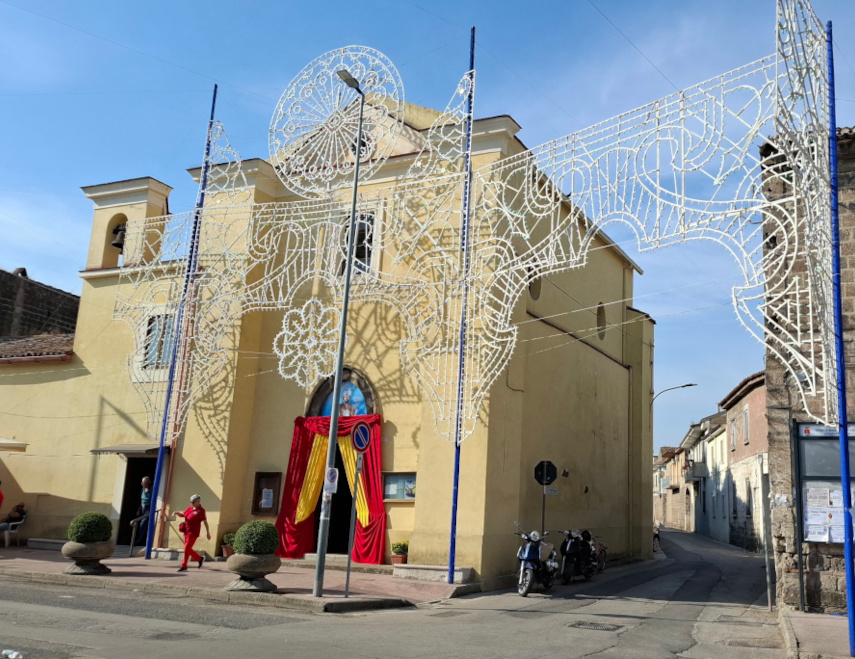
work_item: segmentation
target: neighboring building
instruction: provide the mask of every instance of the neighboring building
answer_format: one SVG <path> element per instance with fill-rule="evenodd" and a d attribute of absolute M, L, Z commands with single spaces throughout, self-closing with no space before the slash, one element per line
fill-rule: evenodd
<path fill-rule="evenodd" d="M 558 479 L 559 496 L 547 500 L 547 528 L 585 527 L 606 539 L 614 556 L 649 556 L 652 513 L 650 468 L 653 320 L 631 307 L 633 278 L 640 269 L 602 231 L 595 235 L 586 268 L 549 275 L 521 295 L 514 312 L 520 339 L 509 365 L 493 385 L 473 433 L 462 446 L 456 564 L 474 567 L 483 582 L 515 570 L 514 520 L 532 528 L 540 526 L 542 490 L 532 476 L 535 464 L 549 458 L 569 480 Z M 1 362 L 0 399 L 15 415 L 0 415 L 0 434 L 28 444 L 26 453 L 3 457 L 0 474 L 7 500 L 25 500 L 30 508 L 26 529 L 28 536 L 63 538 L 70 518 L 83 511 L 98 510 L 110 515 L 121 540 L 138 506 L 140 477 L 153 474 L 155 447 L 145 433 L 146 410 L 133 386 L 144 378 L 165 379 L 162 356 L 169 342 L 160 328 L 163 315 L 153 315 L 137 336 L 113 317 L 122 271 L 119 250 L 111 246 L 120 225 L 167 214 L 170 187 L 150 177 L 83 188 L 95 206 L 81 305 L 69 361 L 48 364 Z M 234 349 L 225 354 L 226 371 L 191 412 L 183 434 L 171 448 L 159 506 L 166 512 L 184 509 L 191 494 L 201 493 L 211 523 L 212 542 L 200 541 L 199 548 L 215 554 L 223 534 L 254 518 L 277 519 L 270 513 L 301 492 L 283 488 L 294 457 L 295 418 L 325 416 L 324 407 L 332 404 L 330 379 L 321 379 L 307 390 L 277 374 L 271 347 L 282 327 L 283 312 L 265 308 L 245 315 L 235 324 Z M 403 370 L 398 351 L 387 347 L 403 336 L 397 319 L 378 303 L 368 302 L 353 316 L 345 359 L 345 381 L 365 414 L 379 414 L 378 463 L 367 467 L 383 473 L 383 492 L 376 493 L 387 530 L 378 540 L 387 559 L 391 542 L 410 540 L 410 562 L 443 565 L 447 563 L 454 448 L 436 434 L 433 410 Z M 507 116 L 474 121 L 473 158 L 478 167 L 524 151 L 515 121 Z M 362 186 L 368 196 L 407 172 L 433 119 L 441 113 L 407 105 L 407 144 L 391 157 L 374 184 Z M 293 200 L 266 160 L 248 160 L 242 165 L 250 185 L 251 203 Z M 352 496 L 342 485 L 332 503 L 331 553 L 346 553 Z M 181 547 L 177 524 L 169 521 L 156 540 L 162 546 Z M 339 256 L 325 276 L 339 277 Z M 384 268 L 380 257 L 371 267 Z"/>
<path fill-rule="evenodd" d="M 0 342 L 5 337 L 25 337 L 43 334 L 58 334 L 74 332 L 80 298 L 73 294 L 49 286 L 28 278 L 26 268 L 19 268 L 10 273 L 0 268 Z"/>
<path fill-rule="evenodd" d="M 653 511 L 655 525 L 669 526 L 668 505 L 668 495 L 670 491 L 670 484 L 669 469 L 668 465 L 678 449 L 671 447 L 661 447 L 659 456 L 654 456 L 653 473 L 654 486 L 653 491 L 654 500 Z"/>
<path fill-rule="evenodd" d="M 720 434 L 724 421 L 724 413 L 720 412 L 702 419 L 698 424 L 693 424 L 681 443 L 680 447 L 687 456 L 684 479 L 691 487 L 690 492 L 693 514 L 686 524 L 686 530 L 711 536 L 713 508 L 712 499 L 716 491 L 714 482 L 710 477 L 708 446 L 709 438 Z"/>
<path fill-rule="evenodd" d="M 766 398 L 765 373 L 761 371 L 746 378 L 735 387 L 718 405 L 726 412 L 729 484 L 730 494 L 730 543 L 752 551 L 759 551 L 765 546 L 764 511 L 768 504 L 768 498 L 762 495 L 768 491 L 768 429 L 766 417 Z"/>
<path fill-rule="evenodd" d="M 664 450 L 654 467 L 654 473 L 667 474 L 667 487 L 663 487 L 664 497 L 654 496 L 654 510 L 659 511 L 666 526 L 700 534 L 753 551 L 763 550 L 765 539 L 764 514 L 769 515 L 765 505 L 768 500 L 768 474 L 765 375 L 761 371 L 744 379 L 719 403 L 719 411 L 692 425 L 677 449 Z M 663 503 L 657 509 L 657 501 L 662 499 Z"/>
<path fill-rule="evenodd" d="M 706 448 L 706 462 L 709 475 L 706 483 L 707 499 L 706 527 L 708 536 L 721 542 L 730 543 L 730 508 L 729 501 L 730 485 L 728 465 L 729 452 L 726 423 L 722 423 L 705 436 Z"/>
<path fill-rule="evenodd" d="M 807 608 L 817 611 L 846 612 L 844 552 L 841 542 L 799 542 L 797 511 L 801 509 L 800 502 L 792 499 L 797 488 L 793 480 L 795 460 L 792 449 L 795 423 L 811 421 L 792 382 L 792 376 L 781 364 L 773 351 L 767 348 L 765 377 L 767 396 L 769 471 L 772 507 L 771 518 L 777 577 L 777 600 L 780 605 L 799 606 L 801 590 L 796 548 L 802 546 L 804 559 L 803 594 Z M 844 341 L 849 351 L 855 338 L 855 261 L 851 255 L 855 253 L 855 128 L 838 128 L 839 213 Z M 846 373 L 847 407 L 850 423 L 855 419 L 855 370 L 848 355 Z M 832 458 L 829 473 L 839 473 L 839 457 Z M 807 270 L 807 263 L 798 263 L 790 271 L 797 274 Z M 766 234 L 773 235 L 774 227 L 770 227 Z M 808 405 L 816 404 L 809 398 Z"/>

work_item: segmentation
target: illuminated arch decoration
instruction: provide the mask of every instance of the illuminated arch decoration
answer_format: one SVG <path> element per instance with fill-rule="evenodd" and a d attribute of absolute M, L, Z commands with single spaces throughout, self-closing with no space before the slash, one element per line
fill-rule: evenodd
<path fill-rule="evenodd" d="M 819 422 L 832 423 L 837 417 L 832 336 L 828 124 L 824 30 L 806 1 L 778 0 L 777 53 L 679 93 L 473 172 L 468 312 L 463 347 L 465 372 L 461 405 L 457 407 L 462 291 L 460 228 L 466 94 L 474 87 L 474 70 L 465 75 L 448 107 L 427 131 L 410 131 L 405 137 L 421 144 L 406 175 L 379 191 L 363 191 L 358 203 L 359 218 L 371 216 L 371 262 L 360 267 L 351 288 L 351 305 L 389 304 L 405 328 L 398 347 L 401 362 L 432 406 L 438 434 L 451 442 L 471 435 L 487 391 L 509 362 L 518 334 L 510 316 L 515 303 L 533 281 L 551 273 L 584 266 L 594 237 L 611 222 L 626 222 L 634 228 L 641 251 L 703 238 L 724 246 L 736 260 L 745 282 L 733 290 L 733 305 L 740 322 L 782 362 L 797 384 L 807 411 Z M 334 335 L 342 301 L 343 232 L 350 203 L 334 195 L 338 181 L 326 167 L 349 169 L 357 150 L 347 148 L 347 116 L 353 106 L 342 86 L 328 84 L 342 60 L 368 62 L 360 71 L 370 81 L 381 81 L 366 102 L 376 110 L 374 146 L 358 150 L 369 161 L 399 135 L 402 92 L 390 62 L 375 52 L 354 46 L 319 57 L 296 79 L 316 81 L 306 98 L 326 94 L 316 105 L 329 113 L 309 116 L 311 131 L 284 120 L 283 110 L 299 95 L 300 85 L 292 84 L 276 111 L 271 134 L 297 136 L 271 142 L 273 162 L 286 185 L 313 197 L 292 202 L 238 205 L 227 201 L 246 193 L 235 154 L 215 149 L 210 162 L 231 162 L 215 180 L 224 182 L 206 205 L 199 239 L 200 273 L 185 303 L 188 310 L 177 370 L 184 373 L 171 415 L 179 432 L 193 403 L 231 364 L 241 315 L 255 309 L 284 313 L 283 328 L 273 349 L 280 356 L 280 374 L 309 389 L 334 370 Z M 178 304 L 193 213 L 129 223 L 117 316 L 129 322 L 143 343 L 151 315 L 170 312 Z M 162 420 L 165 382 L 130 358 L 131 376 L 147 403 L 150 435 L 155 438 Z M 305 146 L 326 130 L 324 152 L 315 154 Z M 457 438 L 454 429 L 459 414 L 462 430 Z M 301 154 L 296 165 L 288 154 Z"/>

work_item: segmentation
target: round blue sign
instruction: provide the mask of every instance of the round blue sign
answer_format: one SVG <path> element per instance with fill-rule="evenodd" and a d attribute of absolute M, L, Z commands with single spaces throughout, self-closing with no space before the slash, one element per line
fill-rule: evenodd
<path fill-rule="evenodd" d="M 369 447 L 371 438 L 370 433 L 370 429 L 368 425 L 364 423 L 358 423 L 353 429 L 351 435 L 353 448 L 360 453 L 364 453 Z"/>

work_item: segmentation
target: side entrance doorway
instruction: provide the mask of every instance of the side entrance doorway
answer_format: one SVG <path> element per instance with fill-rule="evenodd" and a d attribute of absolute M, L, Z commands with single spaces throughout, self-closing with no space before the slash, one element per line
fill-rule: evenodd
<path fill-rule="evenodd" d="M 147 476 L 153 479 L 157 460 L 152 457 L 138 457 L 128 456 L 120 513 L 117 540 L 117 544 L 122 545 L 130 544 L 132 529 L 129 523 L 138 516 L 138 511 L 140 506 L 141 484 L 143 477 Z M 138 537 L 136 541 L 137 546 L 144 544 L 144 540 Z"/>

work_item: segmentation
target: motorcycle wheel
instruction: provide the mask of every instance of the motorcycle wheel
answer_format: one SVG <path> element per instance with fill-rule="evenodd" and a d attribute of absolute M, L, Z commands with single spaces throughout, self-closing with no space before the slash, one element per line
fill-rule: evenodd
<path fill-rule="evenodd" d="M 555 577 L 554 573 L 549 573 L 544 576 L 542 582 L 544 591 L 549 591 L 552 587 L 554 583 Z"/>
<path fill-rule="evenodd" d="M 523 597 L 526 597 L 530 592 L 532 588 L 534 580 L 534 574 L 532 568 L 526 568 L 522 572 L 518 586 L 518 594 Z"/>
<path fill-rule="evenodd" d="M 604 572 L 606 564 L 607 556 L 607 550 L 603 549 L 598 552 L 597 561 L 597 572 L 600 573 Z"/>

